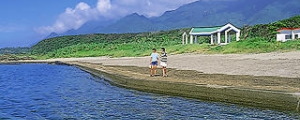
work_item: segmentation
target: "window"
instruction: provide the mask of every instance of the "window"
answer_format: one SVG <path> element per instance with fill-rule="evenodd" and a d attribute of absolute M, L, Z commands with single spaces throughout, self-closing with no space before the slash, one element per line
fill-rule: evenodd
<path fill-rule="evenodd" d="M 299 35 L 297 33 L 295 36 L 295 39 L 298 39 L 299 37 Z"/>
<path fill-rule="evenodd" d="M 292 35 L 285 35 L 285 39 L 292 39 Z"/>

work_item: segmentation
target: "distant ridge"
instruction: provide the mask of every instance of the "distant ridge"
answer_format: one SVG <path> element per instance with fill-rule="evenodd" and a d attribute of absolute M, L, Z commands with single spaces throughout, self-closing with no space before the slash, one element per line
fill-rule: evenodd
<path fill-rule="evenodd" d="M 49 34 L 45 39 L 53 38 L 56 37 L 60 36 L 60 35 L 54 32 L 53 32 Z"/>
<path fill-rule="evenodd" d="M 230 0 L 226 1 L 216 0 L 201 0 L 184 5 L 175 10 L 167 11 L 162 15 L 158 17 L 150 18 L 134 13 L 124 17 L 116 21 L 112 21 L 102 22 L 92 21 L 87 23 L 77 30 L 70 30 L 67 32 L 60 35 L 76 35 L 81 34 L 104 33 L 133 33 L 166 30 L 191 27 L 196 26 L 214 26 L 228 23 L 229 22 L 240 27 L 247 25 L 264 24 L 288 18 L 300 14 L 300 0 Z M 57 36 L 54 34 L 47 36 L 50 37 Z"/>

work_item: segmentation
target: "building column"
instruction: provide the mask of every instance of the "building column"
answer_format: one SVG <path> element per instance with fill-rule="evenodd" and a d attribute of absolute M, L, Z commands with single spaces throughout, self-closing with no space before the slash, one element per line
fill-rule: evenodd
<path fill-rule="evenodd" d="M 225 44 L 229 43 L 228 42 L 228 31 L 225 31 Z"/>
<path fill-rule="evenodd" d="M 217 36 L 218 40 L 218 44 L 221 44 L 221 32 L 218 32 L 217 34 L 218 38 Z"/>
<path fill-rule="evenodd" d="M 190 44 L 193 44 L 193 35 L 190 35 Z"/>
<path fill-rule="evenodd" d="M 292 40 L 296 39 L 295 38 L 295 35 L 293 31 L 292 32 Z"/>
<path fill-rule="evenodd" d="M 187 38 L 188 40 L 187 35 L 187 33 L 185 31 L 182 35 L 182 42 L 183 46 L 185 44 L 187 44 Z"/>
<path fill-rule="evenodd" d="M 240 39 L 240 32 L 237 32 L 236 35 L 236 41 L 239 41 Z"/>
<path fill-rule="evenodd" d="M 188 35 L 186 35 L 185 38 L 185 44 L 188 44 Z"/>
<path fill-rule="evenodd" d="M 214 43 L 214 37 L 212 33 L 211 35 L 211 45 L 215 44 Z"/>
<path fill-rule="evenodd" d="M 184 46 L 185 42 L 185 34 L 183 34 L 182 37 L 182 43 Z"/>

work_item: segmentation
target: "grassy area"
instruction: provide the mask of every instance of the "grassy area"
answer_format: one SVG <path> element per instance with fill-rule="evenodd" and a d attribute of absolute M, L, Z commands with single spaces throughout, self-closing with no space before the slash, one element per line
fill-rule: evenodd
<path fill-rule="evenodd" d="M 285 52 L 289 51 L 300 50 L 300 40 L 296 40 L 284 42 L 279 42 L 272 40 L 274 41 L 268 41 L 263 38 L 249 38 L 251 39 L 243 40 L 238 42 L 234 42 L 225 46 L 219 46 L 211 49 L 210 51 L 213 53 L 221 53 L 225 54 L 238 53 L 258 53 L 277 52 Z"/>
<path fill-rule="evenodd" d="M 60 58 L 65 57 L 63 58 L 74 57 L 93 57 L 100 56 L 123 57 L 127 57 L 146 56 L 150 54 L 153 47 L 159 49 L 165 47 L 170 54 L 194 53 L 213 54 L 222 54 L 245 53 L 259 53 L 274 52 L 278 51 L 282 52 L 289 51 L 300 50 L 300 40 L 289 41 L 284 43 L 280 42 L 273 41 L 269 42 L 261 38 L 252 38 L 250 39 L 244 40 L 236 42 L 231 42 L 233 43 L 223 46 L 214 46 L 207 44 L 193 44 L 183 45 L 171 42 L 171 41 L 163 43 L 147 42 L 143 42 L 137 43 L 137 42 L 118 44 L 106 44 L 102 43 L 82 44 L 65 47 L 52 52 L 50 52 L 42 56 L 38 57 L 42 59 L 49 58 Z"/>

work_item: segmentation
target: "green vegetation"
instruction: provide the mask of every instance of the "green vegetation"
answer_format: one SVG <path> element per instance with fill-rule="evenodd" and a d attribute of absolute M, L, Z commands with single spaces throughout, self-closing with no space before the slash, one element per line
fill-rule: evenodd
<path fill-rule="evenodd" d="M 133 56 L 145 56 L 150 54 L 152 48 L 158 48 L 165 47 L 169 53 L 173 54 L 190 53 L 200 53 L 211 54 L 220 53 L 224 54 L 235 53 L 259 53 L 279 51 L 287 51 L 300 50 L 300 40 L 289 41 L 284 43 L 274 41 L 278 29 L 284 27 L 300 27 L 300 15 L 289 19 L 276 22 L 269 24 L 263 25 L 247 26 L 242 28 L 242 40 L 237 42 L 232 42 L 231 44 L 224 46 L 214 46 L 207 44 L 209 39 L 210 38 L 204 37 L 198 41 L 202 44 L 185 45 L 181 45 L 181 36 L 183 32 L 188 32 L 190 29 L 181 29 L 169 31 L 165 31 L 146 33 L 113 34 L 91 34 L 87 35 L 65 36 L 48 39 L 40 42 L 31 48 L 31 54 L 38 56 L 39 59 L 65 57 L 77 57 L 100 56 L 125 57 L 126 56 L 132 57 Z"/>
<path fill-rule="evenodd" d="M 300 28 L 300 16 L 296 16 L 288 19 L 283 20 L 268 24 L 263 24 L 251 26 L 246 26 L 242 28 L 242 39 L 246 39 L 250 38 L 261 37 L 269 41 L 275 40 L 276 38 L 277 30 L 281 28 Z"/>
<path fill-rule="evenodd" d="M 261 53 L 274 52 L 278 51 L 283 52 L 289 51 L 300 50 L 300 41 L 298 40 L 284 42 L 279 42 L 272 40 L 273 41 L 269 41 L 265 38 L 261 38 L 257 37 L 255 38 L 251 38 L 237 42 L 233 42 L 225 46 L 221 46 L 215 47 L 209 50 L 213 53 L 221 53 L 225 54 L 236 53 Z"/>
<path fill-rule="evenodd" d="M 31 51 L 31 48 L 27 47 L 18 47 L 16 48 L 1 48 L 0 51 L 0 61 L 9 61 L 24 60 L 32 60 L 36 58 L 38 56 L 34 56 L 28 53 Z"/>
<path fill-rule="evenodd" d="M 32 54 L 40 56 L 43 58 L 70 57 L 75 57 L 98 56 L 111 56 L 115 57 L 134 56 L 144 56 L 150 54 L 152 48 L 158 48 L 172 46 L 181 44 L 181 36 L 183 32 L 188 31 L 188 29 L 179 29 L 181 30 L 176 30 L 161 32 L 144 33 L 126 34 L 93 34 L 87 35 L 67 36 L 54 38 L 45 40 L 32 47 Z"/>
<path fill-rule="evenodd" d="M 287 51 L 300 50 L 300 40 L 290 41 L 284 43 L 280 42 L 272 41 L 270 42 L 263 38 L 253 38 L 237 42 L 232 42 L 231 44 L 224 46 L 212 46 L 208 44 L 194 44 L 190 45 L 172 44 L 172 42 L 159 43 L 143 42 L 139 43 L 133 42 L 134 43 L 114 44 L 105 44 L 101 43 L 97 44 L 82 44 L 74 45 L 66 47 L 50 52 L 39 57 L 43 59 L 48 58 L 74 57 L 91 57 L 102 56 L 123 57 L 146 56 L 150 54 L 152 48 L 158 48 L 165 47 L 168 51 L 168 52 L 172 54 L 193 53 L 215 54 L 248 53 L 261 53 L 279 51 L 283 52 Z"/>

